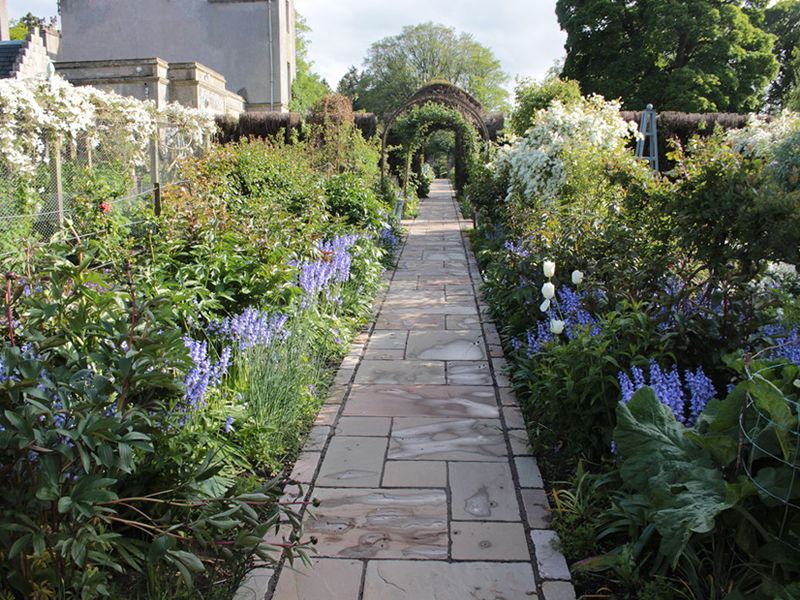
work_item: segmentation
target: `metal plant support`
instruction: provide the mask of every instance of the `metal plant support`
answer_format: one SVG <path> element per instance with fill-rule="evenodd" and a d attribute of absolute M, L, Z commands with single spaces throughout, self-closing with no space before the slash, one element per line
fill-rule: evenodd
<path fill-rule="evenodd" d="M 800 509 L 800 499 L 796 493 L 800 484 L 800 424 L 789 429 L 773 420 L 758 405 L 751 397 L 746 408 L 740 415 L 739 423 L 740 439 L 750 445 L 750 452 L 742 458 L 742 465 L 745 473 L 763 499 L 782 512 L 780 528 L 776 539 L 788 547 L 800 551 L 798 540 L 791 537 L 789 531 L 790 522 Z M 788 478 L 774 480 L 759 473 L 763 465 L 776 462 L 784 466 L 788 472 Z M 800 404 L 786 397 L 789 410 L 796 415 L 800 415 Z M 786 450 L 782 451 L 775 441 L 777 435 L 782 435 L 785 439 Z"/>
<path fill-rule="evenodd" d="M 652 104 L 648 104 L 642 114 L 642 118 L 639 131 L 640 135 L 637 142 L 636 157 L 648 160 L 652 169 L 659 172 L 658 142 L 657 125 L 657 114 Z M 647 146 L 647 154 L 644 153 Z"/>

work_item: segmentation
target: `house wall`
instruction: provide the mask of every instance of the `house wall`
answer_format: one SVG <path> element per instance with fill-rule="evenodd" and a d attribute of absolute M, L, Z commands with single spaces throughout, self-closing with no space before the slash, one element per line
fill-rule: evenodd
<path fill-rule="evenodd" d="M 218 115 L 237 115 L 244 112 L 244 99 L 226 89 L 226 80 L 222 75 L 198 62 L 169 63 L 159 58 L 128 59 L 97 61 L 59 61 L 56 65 L 57 72 L 74 85 L 86 85 L 143 100 L 151 100 L 160 108 L 173 101 L 188 107 L 206 110 Z"/>
<path fill-rule="evenodd" d="M 29 32 L 24 44 L 23 48 L 17 59 L 17 62 L 11 76 L 20 79 L 33 79 L 46 77 L 48 65 L 51 62 L 41 34 L 39 28 L 32 28 Z"/>
<path fill-rule="evenodd" d="M 287 6 L 284 0 L 109 0 L 61 0 L 62 43 L 60 60 L 68 62 L 104 60 L 138 59 L 147 56 L 157 56 L 170 63 L 198 62 L 221 74 L 231 90 L 244 97 L 250 108 L 287 110 L 291 91 L 288 83 L 295 73 L 294 45 L 293 0 Z M 287 17 L 293 18 L 287 28 Z M 272 37 L 272 49 L 270 53 L 270 33 Z"/>
<path fill-rule="evenodd" d="M 0 0 L 0 41 L 6 40 L 10 40 L 9 27 L 9 20 L 6 0 Z"/>

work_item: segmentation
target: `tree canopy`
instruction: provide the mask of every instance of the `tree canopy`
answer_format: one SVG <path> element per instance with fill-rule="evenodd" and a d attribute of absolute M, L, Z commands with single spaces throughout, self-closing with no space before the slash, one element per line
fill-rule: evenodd
<path fill-rule="evenodd" d="M 581 100 L 581 90 L 577 81 L 561 79 L 555 76 L 550 76 L 541 82 L 530 79 L 524 79 L 519 81 L 515 89 L 515 108 L 510 119 L 511 130 L 518 135 L 524 135 L 528 128 L 532 126 L 537 111 L 548 108 L 554 100 L 558 100 L 565 104 Z"/>
<path fill-rule="evenodd" d="M 295 22 L 296 42 L 296 76 L 292 86 L 292 99 L 290 103 L 290 110 L 297 112 L 305 112 L 309 110 L 322 98 L 331 91 L 327 82 L 319 75 L 312 71 L 313 63 L 309 58 L 309 43 L 307 35 L 311 30 L 303 16 L 295 11 L 296 18 Z"/>
<path fill-rule="evenodd" d="M 356 107 L 383 115 L 399 107 L 404 100 L 424 85 L 434 80 L 445 80 L 469 92 L 489 110 L 499 110 L 506 106 L 507 93 L 503 86 L 508 78 L 492 51 L 475 40 L 473 36 L 434 22 L 405 27 L 400 34 L 388 37 L 373 43 L 365 59 L 361 74 L 351 68 L 339 87 L 340 92 L 354 98 Z"/>
<path fill-rule="evenodd" d="M 18 20 L 11 20 L 9 29 L 10 39 L 15 40 L 25 40 L 31 28 L 36 27 L 42 27 L 45 23 L 45 19 L 36 16 L 29 12 Z"/>
<path fill-rule="evenodd" d="M 718 111 L 745 112 L 757 110 L 763 105 L 764 92 L 778 70 L 778 63 L 773 54 L 774 38 L 756 25 L 763 18 L 764 3 L 732 0 L 558 0 L 556 10 L 561 27 L 567 32 L 567 56 L 562 75 L 578 80 L 584 93 L 599 93 L 608 98 L 621 98 L 626 108 L 639 109 L 652 102 L 659 110 L 698 112 Z"/>
<path fill-rule="evenodd" d="M 796 72 L 800 64 L 800 0 L 782 0 L 765 11 L 764 29 L 776 36 L 775 49 L 775 55 L 781 65 L 777 77 L 769 89 L 768 100 L 771 106 L 778 108 L 786 106 L 790 101 L 790 95 L 798 83 Z"/>

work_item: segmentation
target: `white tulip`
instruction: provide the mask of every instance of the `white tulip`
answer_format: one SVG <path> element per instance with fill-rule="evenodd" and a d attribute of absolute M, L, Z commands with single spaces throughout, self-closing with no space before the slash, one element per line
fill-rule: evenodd
<path fill-rule="evenodd" d="M 555 297 L 555 286 L 551 282 L 547 282 L 542 286 L 541 293 L 545 299 L 550 300 Z"/>
<path fill-rule="evenodd" d="M 544 261 L 543 266 L 543 270 L 545 278 L 552 278 L 554 275 L 556 267 L 555 262 L 551 261 Z"/>
<path fill-rule="evenodd" d="M 546 299 L 540 306 L 540 311 L 544 313 L 548 311 L 551 305 L 551 303 L 550 299 Z"/>
<path fill-rule="evenodd" d="M 565 321 L 561 320 L 552 319 L 550 325 L 551 334 L 552 333 L 556 335 L 560 335 L 564 331 L 565 325 Z"/>
<path fill-rule="evenodd" d="M 574 270 L 571 277 L 573 285 L 580 285 L 583 281 L 584 277 L 584 273 L 578 270 Z"/>

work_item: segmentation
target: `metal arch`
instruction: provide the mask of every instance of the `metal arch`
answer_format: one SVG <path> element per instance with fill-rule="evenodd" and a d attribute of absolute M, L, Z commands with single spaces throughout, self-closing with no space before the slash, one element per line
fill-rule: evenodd
<path fill-rule="evenodd" d="M 491 137 L 485 118 L 486 112 L 478 101 L 468 93 L 455 85 L 443 82 L 436 82 L 422 87 L 389 116 L 384 127 L 381 149 L 381 181 L 385 178 L 386 162 L 386 149 L 389 135 L 398 117 L 413 107 L 423 105 L 430 102 L 445 105 L 456 110 L 469 119 L 477 129 L 485 142 L 490 141 Z"/>

